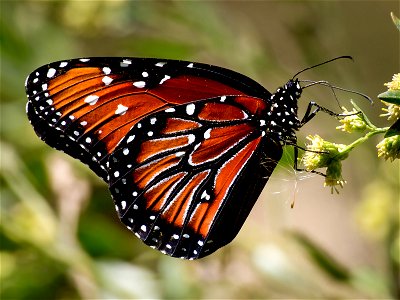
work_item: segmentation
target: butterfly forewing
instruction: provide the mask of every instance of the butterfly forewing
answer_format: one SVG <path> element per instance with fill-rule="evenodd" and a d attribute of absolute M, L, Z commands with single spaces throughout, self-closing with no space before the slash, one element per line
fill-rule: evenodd
<path fill-rule="evenodd" d="M 212 97 L 232 94 L 239 95 L 248 90 L 268 92 L 250 79 L 235 72 L 212 66 L 179 61 L 133 58 L 91 58 L 56 62 L 42 67 L 33 72 L 27 79 L 26 88 L 29 100 L 27 109 L 28 115 L 37 134 L 47 143 L 88 164 L 101 178 L 106 178 L 105 167 L 106 157 L 113 151 L 118 143 L 138 121 L 149 114 L 172 106 L 196 101 Z"/>

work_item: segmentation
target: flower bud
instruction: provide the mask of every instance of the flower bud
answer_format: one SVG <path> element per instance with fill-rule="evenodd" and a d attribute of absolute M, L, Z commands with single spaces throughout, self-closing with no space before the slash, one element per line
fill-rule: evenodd
<path fill-rule="evenodd" d="M 351 133 L 354 132 L 364 132 L 367 127 L 367 125 L 361 114 L 357 111 L 354 107 L 352 111 L 348 111 L 344 106 L 343 109 L 343 114 L 344 114 L 348 115 L 339 121 L 343 125 L 336 127 L 336 129 L 341 130 L 345 132 Z"/>

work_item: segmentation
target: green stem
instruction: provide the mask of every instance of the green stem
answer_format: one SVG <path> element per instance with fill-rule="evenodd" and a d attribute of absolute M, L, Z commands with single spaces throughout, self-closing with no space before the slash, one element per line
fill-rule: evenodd
<path fill-rule="evenodd" d="M 368 140 L 368 139 L 377 134 L 384 133 L 389 129 L 389 127 L 381 128 L 376 128 L 375 126 L 375 129 L 373 131 L 369 132 L 362 137 L 356 140 L 350 144 L 348 145 L 343 149 L 339 152 L 343 155 L 347 155 L 352 149 Z"/>

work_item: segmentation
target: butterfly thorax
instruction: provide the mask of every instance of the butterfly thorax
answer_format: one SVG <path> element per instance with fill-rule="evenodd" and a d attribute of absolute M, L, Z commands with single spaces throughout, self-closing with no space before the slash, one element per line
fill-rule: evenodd
<path fill-rule="evenodd" d="M 267 113 L 266 120 L 267 134 L 284 143 L 297 140 L 295 132 L 299 129 L 301 125 L 297 115 L 298 109 L 297 103 L 302 91 L 301 87 L 297 79 L 295 80 L 289 80 L 284 86 L 277 89 L 275 93 L 270 96 L 270 107 Z"/>

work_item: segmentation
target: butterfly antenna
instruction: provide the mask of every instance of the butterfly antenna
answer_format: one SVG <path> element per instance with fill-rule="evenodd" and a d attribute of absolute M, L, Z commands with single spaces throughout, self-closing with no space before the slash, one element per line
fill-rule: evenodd
<path fill-rule="evenodd" d="M 343 59 L 348 59 L 352 60 L 354 59 L 350 56 L 340 56 L 323 62 L 306 68 L 296 73 L 292 78 L 293 79 L 298 75 L 303 72 L 307 70 L 312 69 L 319 66 L 329 63 L 336 60 Z"/>
<path fill-rule="evenodd" d="M 326 86 L 330 88 L 331 89 L 333 94 L 339 105 L 340 107 L 340 104 L 336 95 L 335 90 L 338 90 L 355 94 L 360 96 L 366 99 L 372 104 L 373 104 L 373 100 L 367 95 L 363 93 L 357 91 L 335 86 L 326 81 L 320 81 L 304 80 L 300 80 L 300 82 L 305 82 L 310 83 L 301 88 L 303 88 L 304 89 L 311 86 L 319 84 L 320 85 Z"/>

